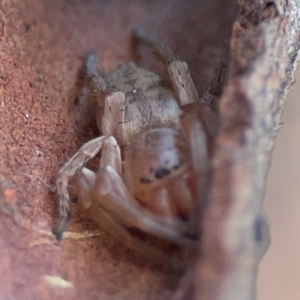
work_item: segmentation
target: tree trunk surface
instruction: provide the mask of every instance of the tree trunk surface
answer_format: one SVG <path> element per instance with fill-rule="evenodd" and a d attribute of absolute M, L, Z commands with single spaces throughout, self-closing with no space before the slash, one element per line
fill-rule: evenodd
<path fill-rule="evenodd" d="M 27 299 L 197 299 L 205 300 L 254 299 L 257 266 L 268 245 L 268 230 L 262 208 L 267 173 L 270 165 L 270 156 L 280 124 L 280 117 L 287 94 L 291 86 L 299 52 L 300 4 L 296 1 L 237 1 L 231 0 L 197 1 L 169 0 L 164 2 L 158 1 L 42 0 L 5 0 L 0 3 L 0 153 L 0 299 L 22 300 Z M 227 60 L 228 68 L 227 80 L 219 105 L 221 124 L 213 160 L 213 170 L 209 193 L 209 203 L 201 223 L 202 236 L 198 262 L 181 280 L 162 265 L 147 261 L 112 238 L 88 218 L 83 209 L 74 204 L 72 220 L 64 239 L 58 243 L 52 233 L 55 197 L 55 179 L 59 169 L 83 143 L 96 136 L 89 109 L 74 104 L 76 96 L 76 83 L 84 52 L 92 48 L 99 53 L 99 67 L 104 73 L 113 71 L 118 63 L 131 61 L 130 31 L 139 26 L 156 34 L 188 62 L 199 93 L 204 93 L 221 61 Z M 142 63 L 166 78 L 166 70 L 150 58 Z"/>
<path fill-rule="evenodd" d="M 201 252 L 195 273 L 195 300 L 248 300 L 255 299 L 255 289 L 258 265 L 269 244 L 268 226 L 263 211 L 263 202 L 266 186 L 266 179 L 270 165 L 271 154 L 277 133 L 280 127 L 280 118 L 284 107 L 286 96 L 291 87 L 299 53 L 300 5 L 299 1 L 242 1 L 238 1 L 240 14 L 237 20 L 233 25 L 230 46 L 230 63 L 228 81 L 219 104 L 221 124 L 215 154 L 213 160 L 213 175 L 209 197 L 209 206 L 204 216 L 202 227 L 204 232 L 201 243 Z"/>

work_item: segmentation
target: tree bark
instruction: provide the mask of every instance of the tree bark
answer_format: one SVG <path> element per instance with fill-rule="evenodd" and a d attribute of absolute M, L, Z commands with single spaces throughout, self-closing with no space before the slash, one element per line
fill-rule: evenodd
<path fill-rule="evenodd" d="M 239 1 L 240 14 L 232 29 L 230 56 L 229 78 L 219 105 L 221 125 L 213 161 L 213 175 L 209 199 L 209 205 L 204 215 L 202 226 L 203 233 L 200 256 L 195 273 L 195 292 L 194 299 L 209 300 L 248 300 L 255 299 L 255 287 L 259 261 L 269 245 L 268 227 L 263 211 L 263 202 L 272 151 L 277 133 L 280 127 L 280 118 L 284 107 L 286 96 L 293 82 L 293 75 L 299 55 L 300 24 L 299 19 L 300 5 L 299 1 Z"/>

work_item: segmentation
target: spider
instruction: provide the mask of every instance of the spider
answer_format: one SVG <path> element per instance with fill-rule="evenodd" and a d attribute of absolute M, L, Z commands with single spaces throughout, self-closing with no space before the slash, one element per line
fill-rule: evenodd
<path fill-rule="evenodd" d="M 159 76 L 132 63 L 122 65 L 111 75 L 105 79 L 98 73 L 96 53 L 91 52 L 87 55 L 83 69 L 86 85 L 97 101 L 96 118 L 98 127 L 102 135 L 84 144 L 79 150 L 60 170 L 56 181 L 58 202 L 58 217 L 55 221 L 53 231 L 57 239 L 61 239 L 67 227 L 71 212 L 68 181 L 75 176 L 79 203 L 89 211 L 91 218 L 114 237 L 127 245 L 146 254 L 160 256 L 159 252 L 130 233 L 129 228 L 136 228 L 146 233 L 178 245 L 194 248 L 197 244 L 197 236 L 198 212 L 201 205 L 201 187 L 206 181 L 209 162 L 218 126 L 218 119 L 214 107 L 218 95 L 216 91 L 221 80 L 218 78 L 213 85 L 215 92 L 211 87 L 200 100 L 191 77 L 187 63 L 176 56 L 171 49 L 158 39 L 139 28 L 132 34 L 135 46 L 143 44 L 150 48 L 158 58 L 165 63 L 173 86 L 173 91 L 163 87 Z M 101 151 L 99 169 L 97 174 L 84 166 L 86 162 L 96 156 Z"/>

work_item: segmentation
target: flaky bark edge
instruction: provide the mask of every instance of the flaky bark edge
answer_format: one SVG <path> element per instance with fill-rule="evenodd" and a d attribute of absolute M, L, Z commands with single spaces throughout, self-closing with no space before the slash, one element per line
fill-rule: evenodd
<path fill-rule="evenodd" d="M 208 207 L 201 225 L 203 232 L 200 250 L 200 257 L 196 266 L 194 280 L 194 299 L 205 300 L 245 300 L 255 299 L 255 286 L 259 261 L 267 249 L 269 242 L 268 227 L 263 212 L 262 204 L 265 192 L 266 180 L 272 152 L 287 94 L 291 86 L 299 54 L 300 3 L 296 1 L 261 1 L 239 0 L 240 16 L 233 26 L 231 43 L 228 81 L 219 104 L 221 125 L 213 161 L 213 173 Z"/>

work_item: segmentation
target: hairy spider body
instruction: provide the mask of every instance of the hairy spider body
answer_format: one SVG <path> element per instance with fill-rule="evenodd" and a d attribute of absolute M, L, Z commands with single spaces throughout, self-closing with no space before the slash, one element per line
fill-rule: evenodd
<path fill-rule="evenodd" d="M 150 46 L 166 63 L 173 86 L 173 92 L 162 87 L 160 77 L 152 72 L 139 68 L 134 64 L 122 65 L 106 80 L 99 75 L 97 68 L 97 61 L 95 53 L 91 53 L 87 56 L 84 71 L 86 86 L 97 102 L 96 117 L 101 136 L 85 144 L 62 168 L 57 179 L 58 208 L 59 216 L 54 226 L 54 232 L 59 240 L 66 228 L 70 214 L 70 201 L 68 191 L 68 179 L 76 175 L 79 202 L 89 211 L 93 219 L 114 236 L 131 247 L 160 257 L 161 253 L 143 243 L 127 231 L 128 227 L 135 227 L 147 233 L 180 245 L 194 247 L 196 243 L 198 221 L 195 212 L 199 207 L 199 192 L 197 178 L 205 178 L 213 139 L 217 129 L 217 118 L 211 106 L 214 95 L 210 94 L 206 99 L 199 99 L 186 62 L 179 60 L 167 46 L 142 31 L 137 31 L 134 36 L 136 41 Z M 86 162 L 93 157 L 101 150 L 99 171 L 95 173 L 83 166 Z"/>
<path fill-rule="evenodd" d="M 105 90 L 106 97 L 103 97 L 103 91 L 99 94 L 97 110 L 97 123 L 99 128 L 102 133 L 109 132 L 119 141 L 121 149 L 125 144 L 129 144 L 136 139 L 137 134 L 146 129 L 157 127 L 171 127 L 178 128 L 178 122 L 179 106 L 174 94 L 170 91 L 160 86 L 160 77 L 153 73 L 137 67 L 135 64 L 131 63 L 127 65 L 122 64 L 117 71 L 110 76 L 107 81 L 107 86 Z M 115 103 L 121 101 L 125 112 L 120 112 L 118 123 L 116 123 L 116 119 L 111 119 L 112 110 L 116 108 Z M 87 58 L 87 66 L 92 63 L 88 61 L 95 61 L 94 53 Z M 117 98 L 119 100 L 110 100 Z"/>
<path fill-rule="evenodd" d="M 99 97 L 97 109 L 97 123 L 100 131 L 106 136 L 111 135 L 115 137 L 124 157 L 122 175 L 125 184 L 133 196 L 142 206 L 159 215 L 167 217 L 178 216 L 187 219 L 192 205 L 192 198 L 189 187 L 185 186 L 187 179 L 192 179 L 191 173 L 192 169 L 189 165 L 187 142 L 180 130 L 179 121 L 180 107 L 172 92 L 160 86 L 160 76 L 140 68 L 131 63 L 127 65 L 123 65 L 107 79 L 106 97 Z M 87 60 L 87 65 L 91 64 L 88 60 L 95 60 L 92 53 Z M 167 188 L 172 184 L 172 189 Z"/>

